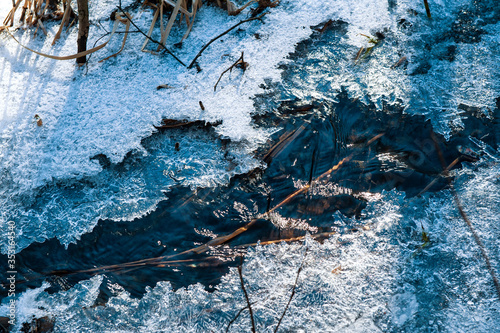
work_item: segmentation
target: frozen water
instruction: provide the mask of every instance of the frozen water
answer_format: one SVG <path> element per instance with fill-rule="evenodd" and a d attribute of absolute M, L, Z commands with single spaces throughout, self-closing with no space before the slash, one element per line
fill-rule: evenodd
<path fill-rule="evenodd" d="M 343 87 L 350 96 L 375 105 L 382 111 L 385 103 L 401 103 L 409 113 L 426 114 L 438 130 L 445 134 L 461 124 L 460 107 L 461 103 L 485 112 L 494 108 L 499 92 L 499 8 L 493 0 L 485 8 L 473 1 L 429 1 L 434 20 L 426 20 L 422 3 L 409 1 L 288 1 L 271 10 L 262 23 L 252 22 L 211 45 L 198 60 L 203 72 L 187 71 L 170 57 L 138 52 L 143 36 L 132 34 L 122 55 L 102 63 L 96 62 L 121 46 L 118 36 L 104 49 L 92 56 L 88 69 L 76 69 L 73 62 L 56 62 L 29 53 L 4 34 L 0 35 L 0 190 L 2 249 L 5 253 L 5 222 L 12 219 L 19 225 L 18 249 L 54 236 L 66 245 L 92 229 L 99 219 L 130 220 L 151 211 L 171 185 L 210 186 L 226 183 L 231 176 L 251 169 L 260 163 L 252 158 L 252 151 L 267 139 L 274 129 L 254 129 L 250 115 L 256 111 L 252 97 L 265 92 L 263 82 L 275 82 L 283 92 L 275 100 L 291 98 L 334 100 Z M 500 328 L 500 304 L 480 253 L 449 192 L 445 191 L 409 200 L 403 194 L 393 190 L 369 202 L 362 221 L 368 230 L 334 235 L 322 244 L 309 240 L 303 244 L 258 246 L 247 253 L 243 272 L 259 331 L 272 331 L 288 301 L 299 267 L 303 264 L 295 295 L 281 325 L 283 331 L 408 332 L 492 332 Z M 55 319 L 56 331 L 166 331 L 191 332 L 223 331 L 240 310 L 246 306 L 237 271 L 233 268 L 211 294 L 200 285 L 174 291 L 167 280 L 150 289 L 138 300 L 117 286 L 109 286 L 115 293 L 105 305 L 99 303 L 99 286 L 107 281 L 105 276 L 96 276 L 60 293 L 46 293 L 47 285 L 18 294 L 18 331 L 22 322 L 49 314 Z M 480 165 L 468 165 L 456 174 L 456 189 L 489 255 L 495 272 L 500 272 L 500 191 L 498 153 L 488 147 Z M 171 49 L 188 63 L 206 42 L 242 19 L 228 16 L 219 9 L 205 6 L 199 12 L 194 29 L 181 50 Z M 73 54 L 77 30 L 71 29 L 51 48 L 51 38 L 33 37 L 31 29 L 14 32 L 22 44 L 49 54 Z M 345 22 L 345 29 L 334 32 L 330 41 L 289 61 L 285 57 L 313 33 L 312 27 L 330 19 Z M 162 118 L 222 121 L 212 132 L 194 131 L 152 135 Z M 109 30 L 111 25 L 107 18 L 115 5 L 110 0 L 91 6 L 92 20 Z M 382 32 L 386 37 L 367 58 L 355 65 L 353 60 L 360 47 L 368 46 L 366 36 Z M 221 72 L 233 63 L 243 51 L 250 66 L 244 74 L 237 71 L 223 77 L 215 93 L 213 87 Z M 134 12 L 134 21 L 146 30 L 153 14 L 148 9 Z M 231 331 L 248 331 L 250 323 L 246 309 L 231 326 Z M 106 31 L 93 24 L 90 39 L 93 44 Z M 5 16 L 11 1 L 0 0 L 0 15 Z M 111 163 L 104 167 L 93 157 L 102 153 Z M 169 43 L 179 40 L 183 30 L 175 27 Z M 290 66 L 292 74 L 282 77 L 280 66 Z M 37 113 L 45 123 L 40 128 L 32 121 Z M 5 316 L 9 309 L 4 299 L 0 308 L 0 315 Z M 390 69 L 404 55 L 408 64 Z M 430 243 L 424 247 L 422 229 L 430 236 Z M 221 138 L 232 139 L 231 146 L 223 148 Z M 173 89 L 155 90 L 158 84 L 168 84 Z M 51 37 L 58 26 L 47 25 Z M 181 150 L 176 152 L 174 143 L 179 142 Z M 199 100 L 207 110 L 200 110 Z"/>
<path fill-rule="evenodd" d="M 413 200 L 407 203 L 403 195 L 394 191 L 383 194 L 383 199 L 369 203 L 364 222 L 369 229 L 353 233 L 336 235 L 321 244 L 309 239 L 302 244 L 258 246 L 247 254 L 243 268 L 243 275 L 252 305 L 258 332 L 273 331 L 288 301 L 299 267 L 303 264 L 293 299 L 281 325 L 282 331 L 361 332 L 424 332 L 428 331 L 451 332 L 492 332 L 500 325 L 500 306 L 489 275 L 465 224 L 459 215 L 451 195 L 446 192 Z M 21 313 L 26 317 L 49 315 L 56 319 L 56 331 L 154 331 L 191 332 L 224 331 L 229 323 L 246 304 L 236 269 L 232 269 L 212 293 L 207 293 L 200 284 L 174 291 L 168 282 L 160 282 L 156 287 L 148 289 L 143 298 L 135 299 L 119 288 L 114 288 L 116 294 L 104 305 L 93 305 L 97 298 L 97 288 L 104 281 L 102 275 L 80 283 L 70 290 L 51 295 L 43 291 L 46 286 L 20 294 Z M 498 170 L 492 171 L 488 165 L 482 165 L 474 173 L 469 167 L 460 173 L 457 189 L 462 200 L 472 200 L 478 209 L 467 212 L 485 243 L 495 267 L 498 272 L 500 255 L 498 241 L 500 233 L 495 218 L 499 212 L 498 205 L 488 205 L 489 200 L 499 200 L 490 192 L 499 193 Z M 248 312 L 244 310 L 239 318 L 231 324 L 230 332 L 248 331 L 250 327 Z M 422 247 L 422 225 L 430 237 L 430 246 Z M 479 182 L 491 191 L 476 191 L 473 199 L 471 187 Z M 491 220 L 483 224 L 482 219 L 489 216 Z M 4 304 L 0 311 L 7 312 Z"/>
<path fill-rule="evenodd" d="M 18 244 L 19 250 L 36 240 L 56 236 L 66 245 L 93 227 L 99 218 L 129 219 L 146 214 L 163 196 L 155 190 L 129 214 L 113 211 L 113 201 L 104 199 L 103 189 L 91 189 L 102 193 L 85 201 L 99 201 L 98 205 L 81 205 L 71 208 L 69 225 L 78 226 L 73 230 L 49 225 L 53 215 L 47 210 L 31 211 L 22 201 L 34 202 L 43 187 L 69 179 L 70 183 L 97 175 L 103 170 L 92 157 L 104 153 L 112 163 L 119 163 L 130 152 L 144 151 L 140 141 L 151 134 L 162 118 L 223 121 L 216 129 L 217 134 L 232 140 L 238 156 L 249 154 L 268 137 L 270 130 L 253 128 L 250 116 L 255 110 L 251 97 L 264 91 L 260 86 L 264 79 L 280 82 L 278 63 L 286 63 L 285 58 L 299 42 L 311 34 L 311 27 L 331 19 L 348 22 L 346 33 L 308 56 L 301 70 L 308 79 L 282 83 L 285 96 L 334 99 L 341 87 L 345 87 L 351 97 L 374 103 L 382 108 L 383 103 L 401 101 L 408 112 L 428 114 L 438 129 L 445 133 L 449 130 L 449 123 L 460 124 L 457 106 L 462 103 L 485 109 L 492 108 L 498 88 L 498 62 L 494 60 L 498 50 L 496 18 L 485 18 L 485 35 L 474 43 L 457 43 L 449 33 L 460 11 L 471 6 L 467 1 L 448 3 L 432 3 L 434 21 L 424 18 L 422 7 L 406 1 L 394 2 L 381 1 L 338 1 L 327 6 L 317 1 L 284 1 L 265 17 L 265 24 L 252 23 L 212 44 L 199 60 L 202 72 L 186 71 L 171 57 L 138 52 L 143 36 L 131 34 L 122 55 L 102 63 L 95 62 L 118 48 L 121 42 L 116 36 L 107 47 L 92 56 L 88 69 L 77 69 L 72 61 L 55 61 L 29 53 L 4 34 L 0 62 L 0 99 L 4 102 L 0 108 L 0 165 L 2 221 L 30 215 L 20 227 L 31 225 Z M 218 8 L 204 6 L 199 12 L 193 32 L 181 50 L 173 49 L 181 59 L 188 63 L 200 48 L 213 37 L 239 21 L 240 17 L 229 17 Z M 58 26 L 48 24 L 49 37 L 33 37 L 31 30 L 15 32 L 21 43 L 43 52 L 62 55 L 74 53 L 76 29 L 72 29 L 52 47 L 50 42 Z M 107 18 L 113 8 L 112 1 L 91 5 L 92 26 L 89 44 L 93 44 L 112 25 Z M 383 32 L 386 38 L 367 60 L 355 66 L 352 59 L 359 47 L 367 45 L 367 39 L 361 35 Z M 250 66 L 245 73 L 235 72 L 223 78 L 214 93 L 213 86 L 221 72 L 239 56 L 242 50 Z M 134 197 L 135 183 L 121 183 L 121 193 L 113 195 L 119 200 L 142 201 Z M 232 174 L 223 168 L 212 169 L 211 174 L 226 173 L 211 180 L 202 175 L 194 185 L 205 185 L 227 179 Z M 134 21 L 146 31 L 152 15 L 148 9 L 136 11 Z M 244 172 L 257 165 L 247 157 L 232 159 L 239 166 L 235 172 Z M 389 69 L 404 54 L 409 60 L 408 68 Z M 175 164 L 176 155 L 164 155 L 164 164 Z M 38 128 L 32 119 L 37 113 L 45 124 Z M 177 27 L 170 38 L 175 41 L 183 32 Z M 156 86 L 166 83 L 174 88 L 157 91 Z M 3 14 L 9 7 L 9 0 L 3 0 Z M 206 110 L 201 110 L 197 102 L 202 100 Z M 429 51 L 425 46 L 433 43 L 437 45 Z M 406 28 L 397 25 L 403 18 Z M 202 157 L 192 164 L 204 163 Z M 448 33 L 449 39 L 439 39 Z M 219 160 L 219 166 L 227 162 Z"/>

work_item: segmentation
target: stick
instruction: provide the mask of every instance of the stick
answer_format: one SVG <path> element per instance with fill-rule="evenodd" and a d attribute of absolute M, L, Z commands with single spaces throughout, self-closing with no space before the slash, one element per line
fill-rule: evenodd
<path fill-rule="evenodd" d="M 228 324 L 227 329 L 226 327 L 226 332 L 228 332 L 231 325 L 234 323 L 244 310 L 248 308 L 248 306 L 247 306 L 243 308 L 239 310 L 239 311 L 236 315 Z M 257 302 L 254 302 L 250 304 L 254 304 Z"/>
<path fill-rule="evenodd" d="M 241 257 L 241 263 L 238 267 L 238 269 L 240 280 L 241 286 L 244 293 L 247 304 L 250 314 L 251 321 L 252 327 L 252 332 L 254 333 L 256 332 L 255 327 L 255 325 L 253 313 L 247 292 L 245 288 L 242 273 L 242 267 L 243 257 Z"/>
<path fill-rule="evenodd" d="M 235 25 L 211 40 L 204 46 L 202 48 L 195 57 L 187 68 L 190 69 L 192 68 L 196 61 L 207 47 L 216 40 L 228 33 L 240 25 L 244 23 L 256 20 L 261 20 L 263 16 L 264 16 L 268 13 L 267 12 L 262 14 L 257 17 L 251 18 L 244 20 L 241 21 Z"/>
<path fill-rule="evenodd" d="M 284 317 L 294 295 L 298 280 L 303 267 L 304 262 L 307 254 L 308 248 L 306 248 L 302 262 L 297 272 L 296 278 L 294 284 L 290 297 L 282 315 L 279 320 L 274 332 L 275 333 L 277 332 L 282 321 L 282 320 Z"/>
<path fill-rule="evenodd" d="M 132 19 L 129 18 L 131 24 L 142 34 L 148 39 L 154 43 L 155 43 L 162 46 L 165 52 L 169 54 L 170 55 L 182 65 L 185 67 L 186 65 L 176 56 L 168 49 L 159 42 L 153 39 L 142 31 L 135 23 Z M 118 10 L 119 9 L 125 16 L 126 14 L 122 8 L 121 6 L 117 6 Z"/>
<path fill-rule="evenodd" d="M 78 10 L 78 36 L 77 40 L 78 52 L 83 52 L 87 50 L 87 43 L 89 31 L 89 15 L 88 0 L 77 0 Z M 86 63 L 86 56 L 82 56 L 76 59 L 77 64 L 82 65 Z M 68 8 L 70 8 L 70 1 L 68 1 Z"/>
<path fill-rule="evenodd" d="M 430 9 L 428 4 L 428 0 L 424 0 L 424 4 L 426 11 L 426 13 L 428 18 L 431 18 L 431 14 Z"/>
<path fill-rule="evenodd" d="M 222 72 L 219 78 L 214 86 L 214 93 L 216 90 L 216 88 L 222 77 L 226 72 L 231 71 L 232 73 L 232 69 L 239 64 L 243 64 L 242 65 L 244 71 L 246 68 L 245 63 L 243 59 L 243 55 L 244 53 L 242 50 L 242 53 L 240 57 L 236 62 L 232 64 L 229 68 Z"/>

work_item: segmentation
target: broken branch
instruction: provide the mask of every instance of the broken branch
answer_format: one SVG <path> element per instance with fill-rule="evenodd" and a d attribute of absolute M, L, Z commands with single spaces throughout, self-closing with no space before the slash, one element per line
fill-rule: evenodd
<path fill-rule="evenodd" d="M 263 16 L 264 16 L 268 13 L 267 12 L 255 17 L 243 20 L 238 23 L 225 31 L 219 35 L 212 39 L 204 46 L 202 48 L 195 57 L 187 68 L 190 69 L 193 67 L 196 61 L 201 55 L 208 46 L 212 43 L 218 39 L 231 31 L 240 25 L 244 23 L 245 23 L 256 20 L 261 20 Z"/>
<path fill-rule="evenodd" d="M 216 90 L 216 88 L 222 77 L 225 73 L 229 71 L 232 72 L 232 70 L 234 67 L 238 67 L 245 71 L 248 66 L 248 63 L 245 62 L 243 58 L 244 54 L 243 50 L 240 57 L 240 58 L 227 69 L 221 73 L 220 77 L 219 78 L 214 86 L 214 93 Z"/>

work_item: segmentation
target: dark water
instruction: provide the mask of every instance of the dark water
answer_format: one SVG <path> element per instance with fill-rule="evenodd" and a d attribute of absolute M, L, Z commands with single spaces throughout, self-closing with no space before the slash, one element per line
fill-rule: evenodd
<path fill-rule="evenodd" d="M 103 283 L 101 298 L 104 302 L 110 294 L 108 285 L 116 282 L 137 298 L 143 294 L 146 286 L 153 286 L 159 281 L 169 280 L 177 288 L 200 282 L 211 290 L 231 265 L 237 265 L 245 247 L 238 246 L 263 241 L 274 240 L 333 231 L 340 232 L 356 226 L 345 226 L 339 219 L 338 211 L 347 216 L 355 216 L 362 225 L 363 210 L 370 195 L 395 188 L 406 192 L 407 197 L 417 195 L 434 181 L 428 191 L 437 191 L 447 186 L 448 182 L 441 174 L 443 167 L 456 159 L 460 161 L 455 167 L 464 162 L 474 162 L 474 153 L 460 154 L 457 147 L 471 147 L 469 135 L 480 138 L 493 147 L 500 141 L 499 113 L 497 108 L 493 118 L 475 117 L 475 110 L 463 108 L 465 129 L 456 131 L 449 141 L 434 132 L 430 123 L 422 116 L 406 116 L 399 107 L 386 107 L 383 112 L 349 99 L 343 93 L 337 103 L 317 101 L 283 101 L 271 112 L 254 115 L 255 126 L 281 127 L 266 146 L 260 148 L 255 154 L 266 162 L 267 168 L 234 177 L 227 186 L 192 189 L 175 185 L 166 195 L 167 200 L 160 202 L 156 210 L 142 218 L 129 222 L 100 221 L 97 227 L 75 244 L 70 244 L 67 250 L 55 239 L 33 244 L 18 254 L 18 291 L 38 287 L 45 279 L 51 283 L 50 293 L 67 288 L 97 273 L 104 274 L 110 284 Z M 308 191 L 295 196 L 285 204 L 276 209 L 272 217 L 258 220 L 250 229 L 228 242 L 226 246 L 200 254 L 190 253 L 163 260 L 169 262 L 124 266 L 119 264 L 150 258 L 175 255 L 208 242 L 215 237 L 228 234 L 275 207 L 301 186 L 309 184 L 346 157 L 340 168 Z M 141 159 L 130 157 L 118 165 L 106 165 L 119 173 L 130 167 L 140 167 Z M 156 133 L 154 140 L 173 133 L 171 129 Z M 207 131 L 203 127 L 173 131 Z M 142 142 L 148 150 L 149 137 Z M 109 265 L 119 265 L 103 269 L 94 269 Z M 6 297 L 6 291 L 2 289 L 2 297 Z M 442 152 L 442 162 L 438 152 Z"/>

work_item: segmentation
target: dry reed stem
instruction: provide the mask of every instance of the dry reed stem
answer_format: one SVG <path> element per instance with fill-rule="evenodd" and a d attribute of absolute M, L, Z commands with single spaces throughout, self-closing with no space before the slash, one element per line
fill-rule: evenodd
<path fill-rule="evenodd" d="M 162 46 L 165 52 L 172 56 L 174 59 L 178 61 L 181 65 L 186 66 L 180 59 L 167 48 L 161 44 L 157 41 L 153 39 L 141 30 L 129 16 L 130 23 L 136 28 L 138 32 L 142 34 L 149 40 L 153 42 Z M 127 15 L 123 9 L 122 10 L 121 6 L 117 6 L 118 9 L 125 15 Z M 142 49 L 141 49 L 141 50 L 145 51 Z"/>
<path fill-rule="evenodd" d="M 175 6 L 168 22 L 165 30 L 162 32 L 160 42 L 161 45 L 159 45 L 156 51 L 158 52 L 163 47 L 165 47 L 165 45 L 171 30 L 178 14 L 180 6 L 181 6 L 182 2 L 182 0 L 177 0 L 177 2 Z M 161 8 L 164 6 L 160 6 Z"/>
<path fill-rule="evenodd" d="M 45 35 L 46 37 L 48 34 L 41 20 L 39 20 L 38 19 L 37 24 L 41 29 Z"/>
<path fill-rule="evenodd" d="M 66 5 L 66 9 L 63 16 L 59 29 L 56 34 L 52 43 L 53 46 L 57 40 L 58 40 L 60 36 L 64 26 L 69 19 L 69 17 L 71 9 L 71 0 L 67 0 Z"/>
<path fill-rule="evenodd" d="M 143 44 L 141 48 L 141 51 L 145 51 L 144 49 L 148 43 L 151 38 L 154 27 L 157 19 L 160 12 L 160 8 L 157 8 L 154 15 L 149 29 L 146 36 L 146 39 Z"/>
<path fill-rule="evenodd" d="M 14 19 L 15 13 L 20 4 L 22 0 L 17 0 L 17 1 L 11 10 L 8 14 L 3 23 L 6 26 L 12 27 L 14 23 Z M 10 21 L 10 24 L 7 23 Z"/>
<path fill-rule="evenodd" d="M 428 0 L 424 0 L 424 4 L 426 11 L 427 17 L 430 18 L 431 18 L 431 14 L 428 2 Z"/>
<path fill-rule="evenodd" d="M 125 33 L 123 39 L 121 47 L 119 51 L 99 61 L 100 62 L 102 62 L 116 56 L 120 53 L 121 53 L 125 46 L 126 41 L 128 34 L 130 26 L 130 18 L 128 14 L 125 14 L 128 16 L 125 18 L 121 17 L 117 12 L 115 19 L 126 25 Z"/>
<path fill-rule="evenodd" d="M 202 4 L 201 0 L 195 0 L 194 4 L 193 5 L 192 19 L 190 24 L 188 26 L 184 35 L 181 40 L 181 43 L 187 38 L 194 24 L 194 20 L 198 9 L 202 6 Z"/>
<path fill-rule="evenodd" d="M 56 60 L 68 60 L 75 59 L 79 57 L 85 56 L 89 54 L 93 53 L 105 47 L 109 42 L 116 31 L 118 24 L 119 21 L 115 21 L 115 23 L 112 31 L 108 40 L 104 43 L 98 46 L 91 49 L 68 56 L 54 56 L 46 54 L 39 52 L 27 47 L 19 42 L 10 32 L 7 28 L 6 30 L 7 32 L 10 36 L 12 38 L 22 47 L 28 50 L 29 51 L 44 57 Z"/>

